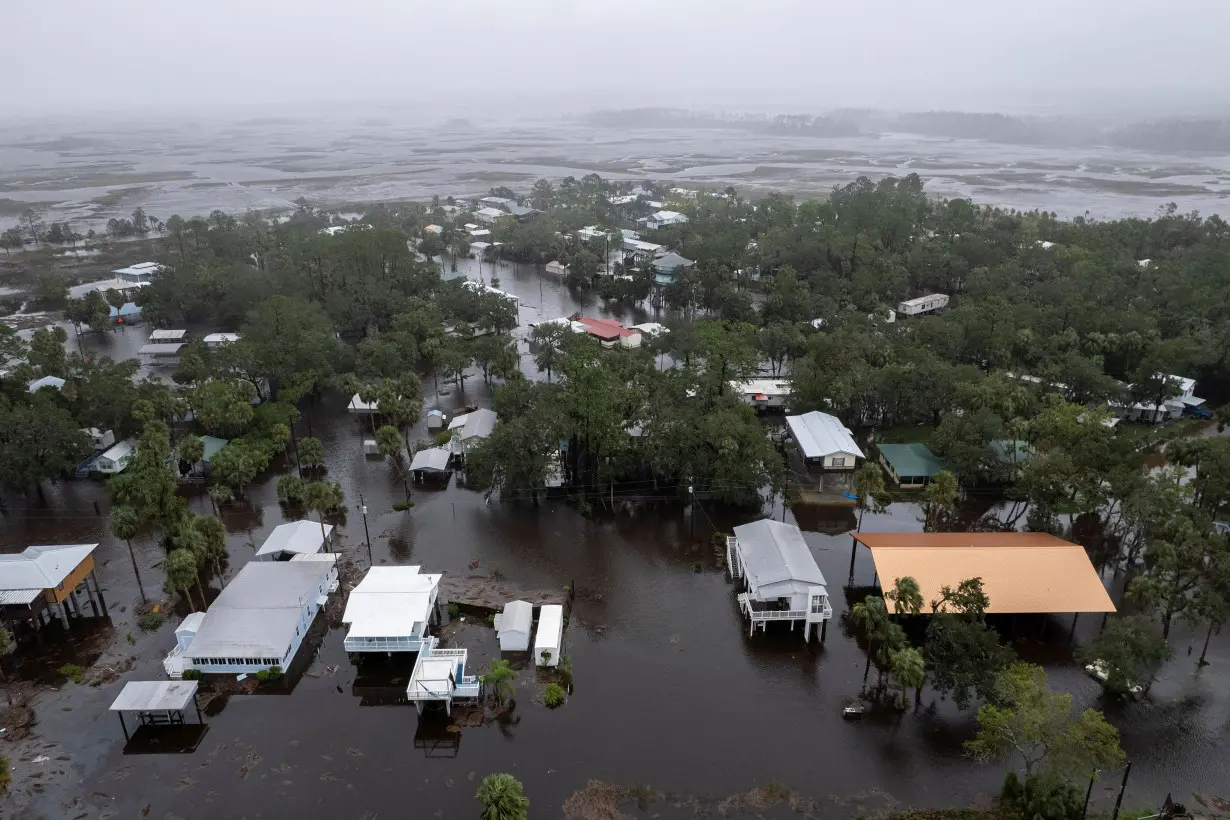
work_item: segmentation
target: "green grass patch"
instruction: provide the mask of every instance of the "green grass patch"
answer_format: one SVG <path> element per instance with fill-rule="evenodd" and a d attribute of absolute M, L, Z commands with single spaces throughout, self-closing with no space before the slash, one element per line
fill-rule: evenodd
<path fill-rule="evenodd" d="M 57 672 L 68 680 L 79 685 L 84 682 L 84 668 L 78 665 L 72 664 L 65 664 L 58 668 Z"/>

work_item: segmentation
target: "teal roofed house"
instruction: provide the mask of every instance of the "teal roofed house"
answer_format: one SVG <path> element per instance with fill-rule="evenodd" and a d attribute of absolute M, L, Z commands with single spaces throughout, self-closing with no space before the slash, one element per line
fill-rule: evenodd
<path fill-rule="evenodd" d="M 893 444 L 886 443 L 878 445 L 880 463 L 900 488 L 918 488 L 927 484 L 933 476 L 943 468 L 942 463 L 929 449 L 925 444 L 919 443 Z"/>
<path fill-rule="evenodd" d="M 653 267 L 655 274 L 655 282 L 660 285 L 667 285 L 674 284 L 677 279 L 679 270 L 694 265 L 694 261 L 686 258 L 676 253 L 672 252 L 656 258 L 653 263 Z"/>

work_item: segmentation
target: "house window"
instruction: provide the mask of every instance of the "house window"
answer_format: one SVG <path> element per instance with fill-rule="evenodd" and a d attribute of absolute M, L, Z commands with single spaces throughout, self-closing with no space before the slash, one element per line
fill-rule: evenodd
<path fill-rule="evenodd" d="M 822 614 L 824 610 L 825 595 L 813 595 L 811 598 L 811 613 L 816 614 Z"/>
<path fill-rule="evenodd" d="M 846 466 L 846 459 L 843 455 L 843 457 L 833 457 L 831 460 L 831 466 L 836 467 L 842 467 Z"/>

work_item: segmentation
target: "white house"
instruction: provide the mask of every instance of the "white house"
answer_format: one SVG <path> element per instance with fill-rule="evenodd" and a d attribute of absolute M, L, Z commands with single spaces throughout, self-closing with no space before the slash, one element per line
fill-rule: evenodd
<path fill-rule="evenodd" d="M 150 283 L 157 275 L 163 271 L 164 266 L 153 262 L 144 262 L 113 270 L 115 278 L 130 285 L 145 285 Z"/>
<path fill-rule="evenodd" d="M 792 382 L 787 379 L 753 379 L 744 382 L 736 381 L 729 382 L 732 388 L 742 401 L 760 411 L 772 409 L 784 409 L 792 391 Z"/>
<path fill-rule="evenodd" d="M 449 472 L 449 463 L 453 452 L 447 447 L 434 447 L 421 450 L 415 453 L 409 468 L 416 482 L 424 480 L 429 477 L 439 479 L 447 476 Z"/>
<path fill-rule="evenodd" d="M 95 427 L 81 429 L 90 439 L 92 447 L 94 451 L 103 451 L 108 449 L 115 445 L 115 436 L 113 430 L 105 430 Z"/>
<path fill-rule="evenodd" d="M 818 465 L 825 469 L 836 470 L 854 470 L 857 460 L 866 458 L 854 440 L 851 432 L 834 416 L 816 410 L 805 414 L 785 417 L 790 431 L 802 452 L 806 463 L 810 465 Z"/>
<path fill-rule="evenodd" d="M 541 606 L 534 646 L 534 658 L 536 666 L 558 666 L 562 653 L 563 607 L 557 604 L 550 604 Z"/>
<path fill-rule="evenodd" d="M 214 347 L 239 341 L 240 335 L 236 333 L 211 333 L 203 337 L 203 341 L 207 346 Z"/>
<path fill-rule="evenodd" d="M 62 389 L 66 383 L 65 379 L 51 375 L 46 375 L 30 381 L 27 386 L 28 392 L 33 393 L 44 388 L 50 388 L 58 391 Z"/>
<path fill-rule="evenodd" d="M 569 273 L 569 268 L 557 260 L 553 260 L 546 265 L 545 268 L 546 273 L 558 276 L 567 276 Z"/>
<path fill-rule="evenodd" d="M 616 347 L 631 349 L 640 347 L 642 342 L 641 333 L 637 330 L 624 327 L 617 321 L 605 319 L 584 317 L 579 320 L 579 324 L 583 325 L 586 332 L 598 339 L 603 349 L 612 349 Z"/>
<path fill-rule="evenodd" d="M 1194 396 L 1195 380 L 1177 375 L 1157 373 L 1156 378 L 1160 379 L 1164 377 L 1177 391 L 1177 395 L 1166 399 L 1159 404 L 1149 401 L 1125 403 L 1119 402 L 1109 402 L 1109 408 L 1118 418 L 1145 423 L 1158 423 L 1179 419 L 1186 410 L 1195 410 L 1205 403 L 1205 399 Z"/>
<path fill-rule="evenodd" d="M 468 650 L 461 648 L 439 648 L 437 638 L 430 636 L 423 641 L 407 686 L 406 699 L 414 704 L 421 715 L 424 703 L 443 702 L 447 711 L 451 716 L 451 704 L 456 700 L 474 700 L 482 697 L 482 684 L 479 677 L 465 674 Z"/>
<path fill-rule="evenodd" d="M 485 207 L 478 210 L 475 215 L 478 222 L 485 225 L 490 225 L 502 217 L 507 215 L 505 212 L 491 207 Z"/>
<path fill-rule="evenodd" d="M 353 415 L 371 415 L 379 412 L 378 401 L 367 402 L 361 399 L 360 394 L 357 393 L 352 396 L 348 406 L 348 412 Z"/>
<path fill-rule="evenodd" d="M 668 210 L 659 210 L 649 216 L 638 220 L 638 224 L 643 224 L 647 229 L 652 230 L 658 229 L 672 225 L 681 224 L 688 222 L 688 217 L 684 214 L 679 212 Z"/>
<path fill-rule="evenodd" d="M 314 556 L 315 560 L 276 562 L 257 561 L 246 564 L 217 597 L 191 634 L 177 630 L 177 646 L 164 661 L 164 668 L 171 678 L 180 678 L 185 670 L 194 669 L 206 673 L 253 673 L 275 667 L 288 669 L 318 612 L 338 585 L 335 554 Z"/>
<path fill-rule="evenodd" d="M 737 595 L 740 609 L 748 619 L 750 637 L 758 625 L 764 631 L 769 621 L 789 621 L 792 630 L 797 622 L 803 623 L 805 641 L 810 639 L 812 626 L 819 624 L 821 641 L 825 640 L 827 623 L 833 612 L 827 593 L 826 582 L 798 527 L 790 524 L 766 519 L 735 527 L 733 536 L 727 538 L 727 565 L 733 579 L 744 578 L 746 591 Z"/>
<path fill-rule="evenodd" d="M 494 624 L 499 640 L 501 651 L 529 651 L 533 619 L 533 606 L 526 601 L 514 600 L 506 604 L 502 613 L 495 616 Z"/>
<path fill-rule="evenodd" d="M 623 249 L 626 257 L 630 257 L 633 261 L 639 264 L 652 260 L 664 251 L 663 245 L 644 241 L 635 236 L 631 237 L 625 236 L 623 243 Z"/>
<path fill-rule="evenodd" d="M 900 302 L 897 307 L 897 314 L 908 317 L 924 314 L 940 310 L 947 306 L 949 302 L 949 295 L 937 293 L 918 297 Z"/>
<path fill-rule="evenodd" d="M 465 456 L 480 441 L 489 436 L 494 429 L 498 417 L 495 412 L 485 408 L 481 408 L 470 413 L 459 415 L 450 422 L 449 429 L 453 433 L 449 443 L 450 448 L 455 455 Z"/>
<path fill-rule="evenodd" d="M 126 439 L 116 444 L 101 454 L 93 463 L 92 469 L 98 472 L 106 474 L 113 474 L 121 472 L 126 468 L 135 456 L 136 452 L 136 443 L 134 439 Z"/>
<path fill-rule="evenodd" d="M 326 524 L 322 527 L 320 523 L 308 520 L 300 520 L 279 525 L 274 529 L 255 554 L 256 560 L 269 561 L 288 561 L 297 555 L 307 555 L 319 553 L 327 544 L 334 526 Z"/>
<path fill-rule="evenodd" d="M 344 643 L 346 652 L 364 653 L 377 652 L 419 652 L 434 618 L 442 574 L 421 574 L 419 565 L 406 566 L 372 567 L 350 594 L 341 622 L 349 627 Z"/>
<path fill-rule="evenodd" d="M 150 343 L 141 347 L 138 352 L 139 361 L 149 366 L 179 366 L 179 350 L 184 347 L 183 343 L 175 342 L 168 343 Z"/>

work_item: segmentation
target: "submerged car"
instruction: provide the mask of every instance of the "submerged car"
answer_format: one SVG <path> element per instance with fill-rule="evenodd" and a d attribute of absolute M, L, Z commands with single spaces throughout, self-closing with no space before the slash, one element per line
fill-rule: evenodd
<path fill-rule="evenodd" d="M 1085 668 L 1086 673 L 1105 686 L 1109 679 L 1110 667 L 1104 659 L 1096 659 L 1091 663 L 1086 665 Z M 1139 684 L 1128 680 L 1127 685 L 1127 690 L 1130 695 L 1137 698 L 1143 694 L 1143 687 Z"/>

